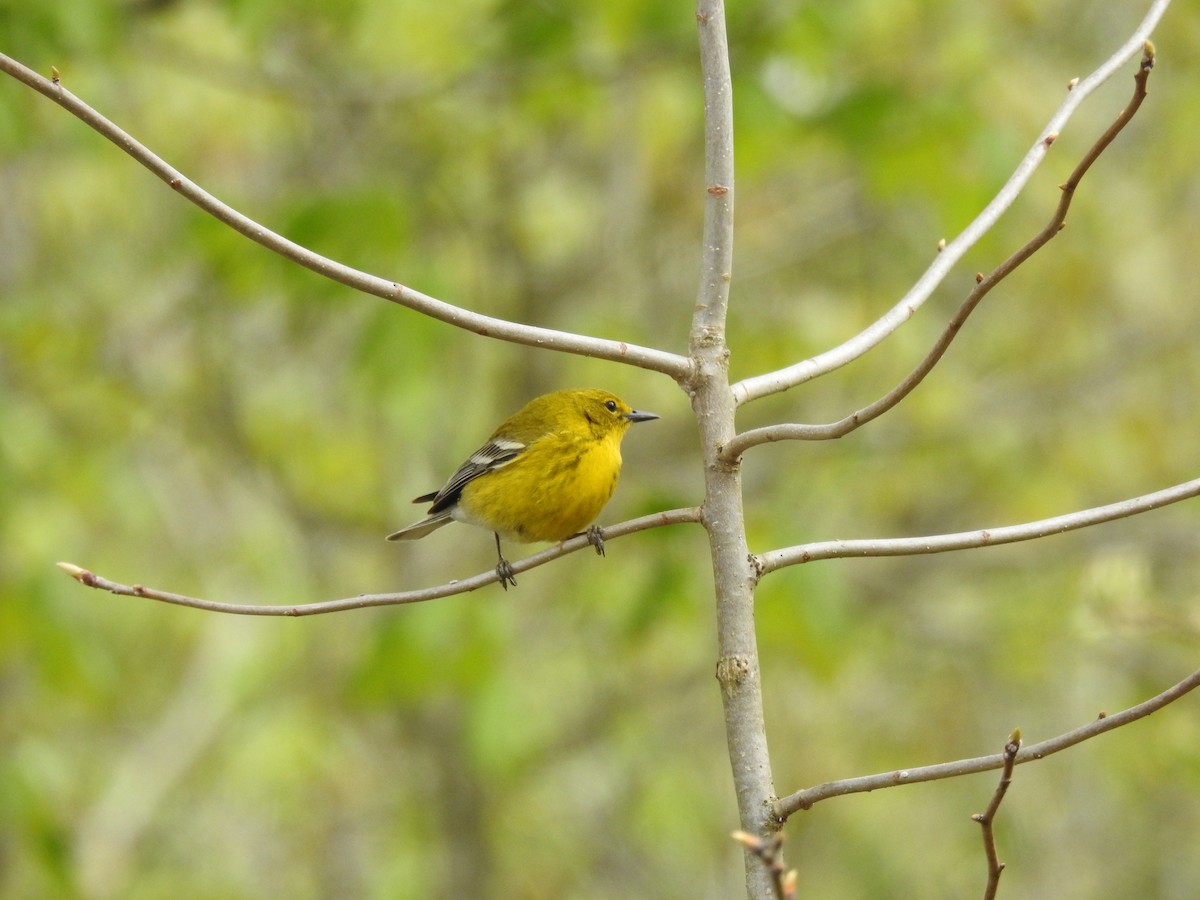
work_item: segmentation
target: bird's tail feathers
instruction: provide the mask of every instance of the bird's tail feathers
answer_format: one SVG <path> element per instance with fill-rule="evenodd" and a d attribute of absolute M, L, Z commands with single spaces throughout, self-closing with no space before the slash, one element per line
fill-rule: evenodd
<path fill-rule="evenodd" d="M 449 511 L 443 511 L 397 531 L 387 536 L 388 541 L 399 541 L 420 539 L 452 521 L 452 517 Z"/>

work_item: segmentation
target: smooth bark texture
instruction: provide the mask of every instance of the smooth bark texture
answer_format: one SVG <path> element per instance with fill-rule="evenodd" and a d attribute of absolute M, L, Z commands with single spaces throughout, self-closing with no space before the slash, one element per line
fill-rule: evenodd
<path fill-rule="evenodd" d="M 734 436 L 736 406 L 729 384 L 725 327 L 732 268 L 734 186 L 732 93 L 723 3 L 704 0 L 697 6 L 705 112 L 705 212 L 700 283 L 691 333 L 691 353 L 698 370 L 688 387 L 698 422 L 704 458 L 705 494 L 701 518 L 708 533 L 714 574 L 718 654 L 716 673 L 721 688 L 728 749 L 742 830 L 761 837 L 779 828 L 768 812 L 774 792 L 763 714 L 761 676 L 754 621 L 754 572 L 750 564 L 744 520 L 740 463 L 721 460 L 720 448 Z M 774 881 L 764 861 L 748 849 L 745 853 L 747 894 L 753 900 L 764 900 L 774 895 Z"/>

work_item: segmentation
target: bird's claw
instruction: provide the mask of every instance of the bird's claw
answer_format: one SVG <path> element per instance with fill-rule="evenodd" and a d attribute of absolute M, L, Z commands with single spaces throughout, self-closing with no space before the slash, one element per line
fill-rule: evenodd
<path fill-rule="evenodd" d="M 595 550 L 597 554 L 602 557 L 605 556 L 605 543 L 602 529 L 597 525 L 591 525 L 585 532 L 588 542 Z"/>
<path fill-rule="evenodd" d="M 516 586 L 515 572 L 511 564 L 505 559 L 501 557 L 496 568 L 496 573 L 502 588 L 506 591 L 509 585 Z"/>

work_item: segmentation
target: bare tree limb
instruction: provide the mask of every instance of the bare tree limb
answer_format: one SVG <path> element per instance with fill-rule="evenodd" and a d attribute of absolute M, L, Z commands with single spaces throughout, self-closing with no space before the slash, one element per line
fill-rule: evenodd
<path fill-rule="evenodd" d="M 920 555 L 991 546 L 1028 540 L 1049 536 L 1147 512 L 1200 495 L 1200 478 L 1164 489 L 1107 505 L 1022 524 L 949 534 L 905 538 L 842 540 L 814 542 L 755 555 L 752 560 L 760 576 L 785 567 L 823 559 Z"/>
<path fill-rule="evenodd" d="M 229 206 L 181 174 L 140 142 L 64 88 L 57 72 L 49 80 L 4 54 L 0 53 L 0 70 L 48 97 L 123 150 L 187 200 L 246 237 L 281 256 L 341 284 L 384 299 L 443 322 L 483 336 L 534 347 L 629 364 L 668 375 L 678 381 L 687 378 L 693 369 L 688 357 L 656 349 L 517 323 L 485 315 L 441 301 L 395 282 L 357 270 L 316 253 L 285 238 Z"/>
<path fill-rule="evenodd" d="M 84 585 L 124 596 L 140 597 L 211 612 L 251 616 L 278 616 L 295 617 L 340 612 L 353 609 L 411 604 L 470 592 L 497 581 L 498 577 L 494 570 L 432 588 L 394 593 L 366 594 L 340 599 L 288 606 L 241 604 L 207 600 L 139 585 L 128 585 L 110 580 L 69 562 L 59 562 L 58 567 Z M 699 523 L 701 514 L 694 508 L 681 508 L 638 518 L 602 529 L 606 542 L 635 532 L 668 525 Z M 512 563 L 512 570 L 518 574 L 540 566 L 560 557 L 593 546 L 586 535 L 578 535 L 559 544 Z"/>
<path fill-rule="evenodd" d="M 862 356 L 893 333 L 915 314 L 962 256 L 988 231 L 1015 200 L 1045 156 L 1054 136 L 1058 135 L 1086 97 L 1140 51 L 1170 4 L 1170 0 L 1154 0 L 1147 14 L 1129 39 L 1097 69 L 1075 85 L 998 194 L 965 230 L 942 248 L 927 270 L 900 301 L 872 325 L 843 344 L 784 369 L 747 378 L 731 386 L 736 402 L 740 404 L 791 388 L 834 370 Z"/>
<path fill-rule="evenodd" d="M 1146 85 L 1154 63 L 1154 48 L 1148 41 L 1143 48 L 1143 57 L 1134 78 L 1135 86 L 1132 98 L 1113 123 L 1085 154 L 1067 180 L 1060 186 L 1061 194 L 1057 210 L 1043 229 L 986 276 L 978 276 L 976 286 L 968 295 L 924 359 L 888 394 L 838 421 L 821 425 L 803 424 L 779 424 L 753 429 L 738 435 L 721 450 L 724 459 L 735 459 L 754 446 L 779 440 L 823 440 L 840 438 L 895 407 L 919 385 L 940 360 L 970 315 L 984 298 L 1003 280 L 1062 230 L 1076 189 L 1091 166 L 1134 116 L 1147 95 Z M 1045 137 L 1047 144 L 1053 143 L 1054 135 Z"/>
<path fill-rule="evenodd" d="M 1154 0 L 1146 19 L 1125 46 L 1075 88 L 998 195 L 963 233 L 943 249 L 923 276 L 892 310 L 852 340 L 796 365 L 729 385 L 725 324 L 732 264 L 733 168 L 733 118 L 724 8 L 721 0 L 697 0 L 705 96 L 706 194 L 701 276 L 688 356 L 516 323 L 476 313 L 330 260 L 278 235 L 215 198 L 62 87 L 57 71 L 50 81 L 0 54 L 0 69 L 50 98 L 114 143 L 192 203 L 264 247 L 333 280 L 477 334 L 525 345 L 631 364 L 671 376 L 689 391 L 700 423 L 707 490 L 703 509 L 676 509 L 605 528 L 607 539 L 662 525 L 703 523 L 710 541 L 715 579 L 718 664 L 730 757 L 747 857 L 747 890 L 752 899 L 794 897 L 795 873 L 785 873 L 779 828 L 787 817 L 828 797 L 1003 767 L 1005 772 L 982 821 L 994 881 L 1001 872 L 990 827 L 1017 763 L 1037 759 L 1150 714 L 1200 685 L 1200 671 L 1149 701 L 1020 752 L 1016 734 L 1004 754 L 820 785 L 775 801 L 762 706 L 761 678 L 754 623 L 754 586 L 766 572 L 820 558 L 928 553 L 1030 539 L 1131 515 L 1200 494 L 1200 480 L 1109 506 L 997 530 L 896 540 L 823 542 L 748 556 L 738 455 L 757 443 L 789 437 L 787 428 L 851 430 L 896 405 L 934 367 L 966 318 L 992 287 L 1058 231 L 1050 226 L 993 272 L 969 296 L 924 362 L 895 391 L 843 421 L 825 426 L 786 426 L 734 436 L 734 412 L 739 404 L 788 389 L 851 362 L 879 344 L 916 313 L 960 258 L 1014 201 L 1077 106 L 1143 44 L 1171 0 Z M 299 616 L 419 602 L 471 591 L 497 580 L 493 571 L 422 591 L 367 595 L 287 607 L 221 603 L 109 580 L 71 563 L 58 564 L 73 578 L 92 588 L 214 612 L 263 616 Z M 513 570 L 521 573 L 590 544 L 580 535 L 515 563 Z M 1077 178 L 1065 186 L 1057 222 L 1062 225 Z M 1080 178 L 1094 156 L 1075 170 Z"/>
<path fill-rule="evenodd" d="M 844 795 L 949 778 L 1001 768 L 1004 764 L 1004 753 L 835 781 L 802 790 L 774 801 L 773 814 L 782 821 L 798 811 L 809 809 L 818 802 Z M 1200 686 L 1200 669 L 1186 678 L 1151 699 L 1112 715 L 1102 713 L 1094 720 L 1085 725 L 1045 741 L 1023 748 L 1015 756 L 1015 765 L 1042 759 L 1092 738 L 1146 717 L 1173 702 Z"/>
<path fill-rule="evenodd" d="M 988 868 L 988 879 L 983 900 L 994 900 L 1005 865 L 1000 862 L 995 842 L 994 823 L 995 817 L 1011 783 L 1016 757 L 1020 747 L 1020 729 L 1015 729 L 1006 744 L 1002 753 L 1002 774 L 987 808 L 984 813 L 973 815 L 972 819 L 981 825 L 983 840 Z"/>

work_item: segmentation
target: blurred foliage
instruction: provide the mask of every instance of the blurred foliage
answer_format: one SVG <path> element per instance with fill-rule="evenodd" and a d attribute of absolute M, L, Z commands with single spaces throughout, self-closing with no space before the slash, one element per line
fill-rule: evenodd
<path fill-rule="evenodd" d="M 414 546 L 386 546 L 382 535 L 420 514 L 407 500 L 435 486 L 499 419 L 535 393 L 568 385 L 602 385 L 665 417 L 626 439 L 626 476 L 602 522 L 700 501 L 702 481 L 686 399 L 667 380 L 602 363 L 484 341 L 340 287 L 278 260 L 191 208 L 112 146 L 33 92 L 5 78 L 0 94 L 0 703 L 0 894 L 7 897 L 732 897 L 743 879 L 714 666 L 710 576 L 698 528 L 646 533 L 523 575 L 517 591 L 295 621 L 224 618 L 86 591 L 53 568 L 63 558 L 116 578 L 224 600 L 286 604 L 431 584 L 491 567 L 490 537 L 455 527 Z M 77 0 L 19 5 L 0 4 L 0 49 L 64 83 L 202 185 L 258 220 L 321 253 L 485 313 L 682 350 L 694 299 L 703 183 L 700 89 L 691 6 L 630 0 L 570 5 L 492 0 L 320 3 Z M 1156 38 L 1161 60 L 1142 114 L 1088 175 L 1063 234 L 984 303 L 936 373 L 902 408 L 834 446 L 763 446 L 746 459 L 747 511 L 756 550 L 822 538 L 930 533 L 1017 522 L 1119 499 L 1195 476 L 1200 190 L 1194 171 L 1200 106 L 1196 21 L 1175 9 Z M 886 309 L 1004 181 L 1076 75 L 1086 74 L 1127 37 L 1144 5 L 1089 2 L 758 3 L 729 9 L 737 120 L 738 226 L 730 338 L 736 377 L 792 362 L 847 338 Z M 1038 543 L 942 557 L 818 563 L 766 579 L 757 611 L 779 793 L 835 778 L 998 751 L 1015 725 L 1033 742 L 1150 696 L 1197 666 L 1199 542 L 1191 505 Z M 1189 897 L 1200 880 L 1197 719 L 1191 702 L 1018 773 L 998 823 L 1005 895 Z M 838 898 L 975 896 L 985 873 L 975 824 L 996 780 L 990 775 L 827 802 L 792 821 L 787 850 L 807 895 Z M 913 321 L 870 357 L 817 383 L 747 407 L 740 424 L 828 420 L 874 398 L 911 367 L 970 284 L 1045 223 L 1065 175 L 1130 94 L 1132 67 L 1087 102 L 1021 200 Z"/>

